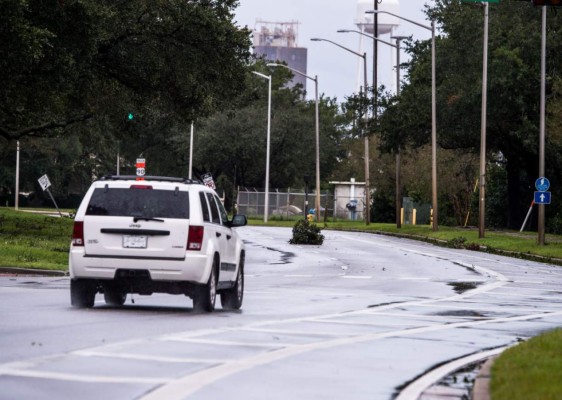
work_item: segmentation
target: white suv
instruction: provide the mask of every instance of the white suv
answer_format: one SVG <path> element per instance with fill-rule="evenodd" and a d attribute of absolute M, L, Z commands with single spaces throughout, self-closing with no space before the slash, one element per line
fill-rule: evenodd
<path fill-rule="evenodd" d="M 217 292 L 220 296 L 222 307 L 226 309 L 238 309 L 242 306 L 244 283 L 244 264 L 245 252 L 243 243 L 232 228 L 246 225 L 247 219 L 242 215 L 237 215 L 230 220 L 216 192 L 197 181 L 180 178 L 158 177 L 147 177 L 143 180 L 136 180 L 136 176 L 107 176 L 93 183 L 86 194 L 76 214 L 69 257 L 71 305 L 77 307 L 93 307 L 96 293 L 103 293 L 106 304 L 123 305 L 129 292 L 148 296 L 156 292 L 185 295 L 191 297 L 196 310 L 209 312 L 214 310 Z"/>

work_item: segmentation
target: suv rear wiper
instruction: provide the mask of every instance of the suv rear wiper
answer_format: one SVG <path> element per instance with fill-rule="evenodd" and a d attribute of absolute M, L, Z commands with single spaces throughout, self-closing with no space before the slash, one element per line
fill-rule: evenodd
<path fill-rule="evenodd" d="M 135 216 L 133 220 L 134 223 L 138 222 L 140 220 L 151 221 L 164 222 L 164 220 L 162 219 L 149 217 Z"/>

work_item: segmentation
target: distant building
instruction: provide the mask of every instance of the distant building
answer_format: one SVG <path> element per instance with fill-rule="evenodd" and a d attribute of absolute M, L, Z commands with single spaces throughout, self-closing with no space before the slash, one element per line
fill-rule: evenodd
<path fill-rule="evenodd" d="M 255 54 L 259 56 L 264 56 L 267 60 L 285 62 L 288 66 L 305 74 L 307 73 L 307 48 L 299 47 L 297 43 L 298 29 L 299 22 L 295 21 L 287 22 L 270 22 L 257 19 L 255 28 L 253 33 L 254 49 Z M 301 84 L 306 91 L 307 79 L 301 75 L 295 74 L 293 79 L 288 86 L 293 87 L 297 84 Z"/>

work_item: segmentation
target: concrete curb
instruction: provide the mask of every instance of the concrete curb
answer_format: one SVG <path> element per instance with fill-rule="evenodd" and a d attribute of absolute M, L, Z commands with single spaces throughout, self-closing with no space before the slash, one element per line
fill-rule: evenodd
<path fill-rule="evenodd" d="M 472 400 L 490 400 L 491 397 L 490 392 L 491 368 L 494 362 L 499 356 L 499 355 L 489 358 L 483 365 L 480 370 L 478 374 L 474 383 L 472 394 Z"/>

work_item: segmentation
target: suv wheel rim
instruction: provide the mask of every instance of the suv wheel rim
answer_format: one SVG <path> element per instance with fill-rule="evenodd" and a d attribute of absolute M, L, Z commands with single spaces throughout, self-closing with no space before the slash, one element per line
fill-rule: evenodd
<path fill-rule="evenodd" d="M 243 289 L 242 271 L 240 271 L 238 275 L 237 282 L 237 295 L 239 301 L 242 297 Z"/>
<path fill-rule="evenodd" d="M 210 297 L 211 303 L 214 303 L 216 298 L 216 286 L 215 273 L 215 269 L 213 268 L 211 273 L 210 284 Z"/>

